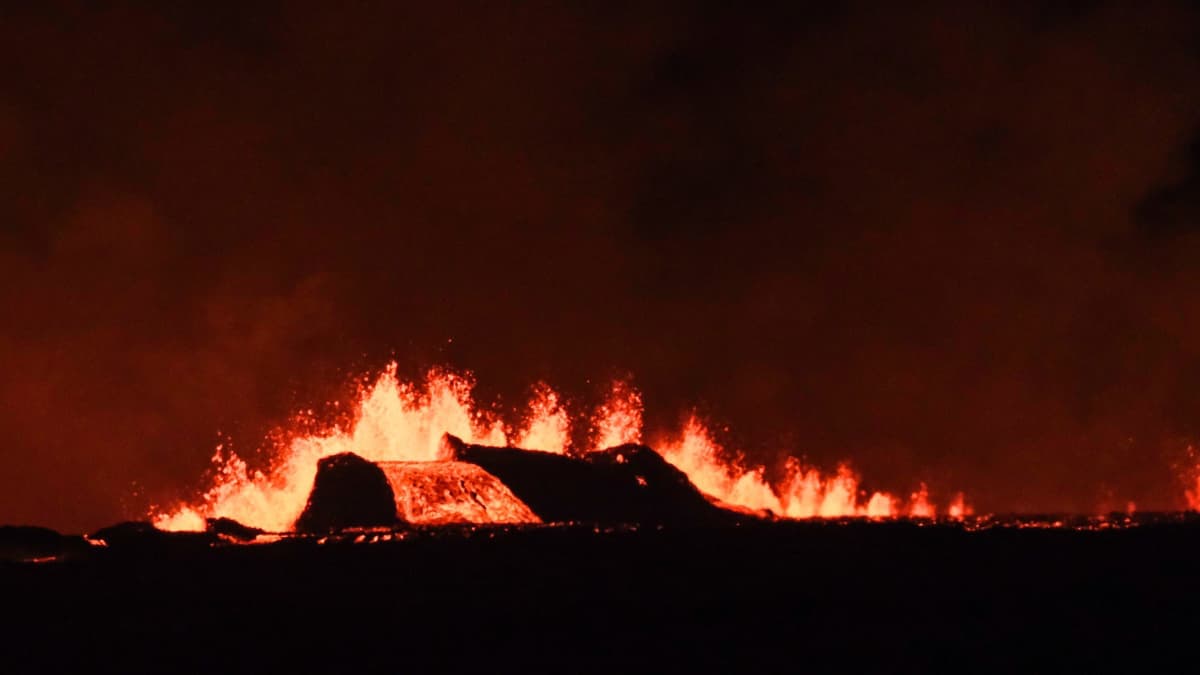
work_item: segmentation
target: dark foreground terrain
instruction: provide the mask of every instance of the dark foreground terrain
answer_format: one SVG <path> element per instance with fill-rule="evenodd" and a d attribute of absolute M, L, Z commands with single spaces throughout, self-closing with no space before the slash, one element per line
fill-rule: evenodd
<path fill-rule="evenodd" d="M 995 528 L 969 532 L 956 525 L 897 523 L 753 524 L 720 528 L 596 531 L 575 527 L 424 531 L 369 544 L 380 535 L 293 539 L 245 545 L 215 544 L 212 535 L 112 537 L 109 547 L 70 548 L 56 561 L 0 563 L 0 596 L 4 612 L 2 672 L 174 671 L 205 672 L 397 672 L 519 670 L 562 672 L 678 671 L 749 672 L 1060 670 L 1075 672 L 1114 670 L 1195 672 L 1200 621 L 1200 522 L 1181 516 L 1132 528 L 1099 530 Z"/>

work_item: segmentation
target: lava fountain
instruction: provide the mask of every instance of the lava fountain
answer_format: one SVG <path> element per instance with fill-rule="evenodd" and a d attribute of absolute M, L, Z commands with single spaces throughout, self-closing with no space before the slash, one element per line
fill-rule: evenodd
<path fill-rule="evenodd" d="M 252 471 L 244 460 L 219 446 L 213 460 L 216 473 L 209 489 L 196 500 L 153 510 L 151 517 L 157 527 L 168 530 L 203 530 L 206 518 L 225 517 L 269 531 L 288 531 L 303 509 L 321 458 L 349 451 L 374 462 L 427 462 L 439 460 L 442 436 L 447 432 L 474 444 L 515 446 L 560 454 L 570 451 L 572 420 L 557 393 L 546 384 L 537 385 L 519 429 L 506 429 L 501 422 L 478 410 L 471 396 L 472 379 L 446 370 L 431 370 L 422 383 L 401 381 L 393 362 L 359 393 L 351 422 L 316 432 L 285 434 L 267 471 Z M 844 517 L 890 518 L 904 515 L 927 518 L 938 514 L 923 483 L 906 503 L 891 494 L 861 490 L 859 476 L 844 462 L 830 475 L 789 457 L 783 481 L 768 481 L 764 467 L 750 466 L 740 454 L 728 452 L 715 441 L 703 421 L 692 414 L 678 433 L 656 435 L 655 448 L 664 459 L 685 473 L 699 490 L 726 506 L 785 518 Z M 592 444 L 582 452 L 643 439 L 643 404 L 640 392 L 627 382 L 616 382 L 607 400 L 584 421 L 590 424 Z M 960 492 L 946 513 L 959 519 L 969 511 Z"/>

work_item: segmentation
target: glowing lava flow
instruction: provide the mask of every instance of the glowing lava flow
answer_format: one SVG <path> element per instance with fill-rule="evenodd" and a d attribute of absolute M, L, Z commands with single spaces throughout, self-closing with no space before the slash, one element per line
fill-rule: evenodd
<path fill-rule="evenodd" d="M 399 381 L 393 363 L 360 396 L 351 425 L 295 437 L 280 448 L 268 472 L 250 471 L 246 463 L 235 455 L 224 456 L 220 447 L 213 460 L 218 470 L 212 486 L 196 504 L 185 504 L 153 515 L 154 525 L 167 530 L 201 530 L 209 517 L 225 517 L 269 531 L 288 531 L 305 505 L 319 458 L 348 451 L 375 462 L 438 461 L 442 435 L 448 432 L 471 443 L 516 446 L 562 454 L 568 451 L 571 421 L 557 394 L 546 385 L 538 385 L 521 430 L 510 437 L 500 422 L 475 411 L 469 379 L 444 371 L 432 371 L 422 387 Z M 895 497 L 878 491 L 868 497 L 859 488 L 858 476 L 844 463 L 831 476 L 803 466 L 794 458 L 787 460 L 785 479 L 775 487 L 766 479 L 764 468 L 746 468 L 743 458 L 726 454 L 699 419 L 691 417 L 678 437 L 660 442 L 657 449 L 666 460 L 684 472 L 701 491 L 728 505 L 789 518 L 860 516 L 878 518 L 901 516 L 933 517 L 936 513 L 923 483 L 904 511 Z M 590 417 L 595 449 L 642 441 L 642 398 L 630 384 L 617 382 L 606 402 Z M 949 512 L 956 518 L 965 513 L 961 494 Z"/>

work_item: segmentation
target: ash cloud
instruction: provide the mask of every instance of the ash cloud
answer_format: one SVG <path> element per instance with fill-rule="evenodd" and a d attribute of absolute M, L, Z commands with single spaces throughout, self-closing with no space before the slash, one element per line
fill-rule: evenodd
<path fill-rule="evenodd" d="M 346 377 L 396 356 L 409 373 L 436 362 L 475 370 L 484 396 L 518 401 L 533 379 L 545 378 L 580 401 L 595 395 L 592 381 L 631 371 L 646 394 L 650 425 L 667 425 L 695 404 L 733 428 L 724 441 L 771 465 L 786 451 L 827 466 L 846 457 L 879 487 L 903 493 L 918 478 L 944 489 L 966 489 L 981 510 L 1097 508 L 1104 500 L 1179 507 L 1172 454 L 1200 431 L 1200 289 L 1188 263 L 1195 258 L 1195 181 L 1184 158 L 1200 118 L 1197 14 L 1183 3 L 1141 7 L 1087 3 L 1052 13 L 1032 4 L 989 9 L 952 4 L 899 8 L 833 3 L 814 9 L 683 4 L 412 8 L 281 3 L 219 10 L 123 2 L 83 8 L 54 3 L 1 10 L 0 53 L 10 66 L 0 77 L 0 369 L 0 419 L 7 469 L 0 474 L 0 518 L 81 530 L 137 513 L 149 501 L 193 488 L 220 431 L 251 445 L 292 410 L 346 395 Z"/>

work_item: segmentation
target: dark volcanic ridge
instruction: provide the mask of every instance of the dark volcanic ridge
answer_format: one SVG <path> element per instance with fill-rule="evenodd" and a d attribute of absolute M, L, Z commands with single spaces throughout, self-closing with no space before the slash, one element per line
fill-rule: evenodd
<path fill-rule="evenodd" d="M 1200 521 L 1195 514 L 1175 514 L 1118 521 L 1080 520 L 1081 530 L 1055 518 L 996 519 L 974 532 L 972 522 L 893 520 L 751 521 L 729 526 L 677 527 L 605 527 L 571 524 L 351 528 L 331 534 L 259 535 L 250 545 L 220 533 L 162 533 L 141 524 L 124 525 L 71 541 L 86 548 L 47 564 L 0 563 L 0 590 L 14 618 L 6 663 L 30 662 L 89 672 L 98 661 L 120 672 L 157 672 L 182 661 L 205 672 L 310 672 L 377 671 L 380 664 L 420 672 L 509 670 L 496 664 L 539 662 L 525 672 L 705 672 L 778 671 L 779 665 L 800 663 L 820 671 L 959 672 L 983 661 L 999 671 L 1170 672 L 1192 657 Z"/>
<path fill-rule="evenodd" d="M 469 444 L 447 433 L 440 462 L 370 462 L 348 452 L 321 459 L 309 499 L 294 528 L 301 533 L 328 533 L 351 527 L 400 527 L 418 525 L 578 523 L 603 527 L 635 526 L 697 526 L 733 524 L 753 517 L 719 507 L 699 491 L 684 474 L 647 446 L 628 444 L 574 457 L 512 447 L 494 447 Z"/>
<path fill-rule="evenodd" d="M 653 449 L 641 445 L 627 444 L 594 452 L 578 457 L 507 447 L 496 447 L 468 444 L 451 435 L 446 435 L 443 443 L 450 458 L 477 465 L 503 482 L 545 522 L 584 522 L 610 526 L 626 524 L 653 525 L 703 525 L 728 524 L 743 520 L 745 516 L 716 506 L 695 487 L 684 473 L 668 463 Z"/>
<path fill-rule="evenodd" d="M 943 543 L 958 537 L 1019 537 L 1024 541 L 1070 538 L 1121 537 L 1137 531 L 1153 532 L 1200 541 L 1200 515 L 1195 512 L 1147 512 L 1134 515 L 1116 514 L 1092 516 L 1061 514 L 996 514 L 955 519 L 899 518 L 880 520 L 857 517 L 797 520 L 744 519 L 730 522 L 693 525 L 643 525 L 634 523 L 615 525 L 572 523 L 411 525 L 401 523 L 372 527 L 351 526 L 325 532 L 264 532 L 227 519 L 210 519 L 204 532 L 172 532 L 157 529 L 145 521 L 130 521 L 103 528 L 87 535 L 63 534 L 47 528 L 28 526 L 0 526 L 0 564 L 47 563 L 101 559 L 111 556 L 191 558 L 207 551 L 247 548 L 283 548 L 298 550 L 352 545 L 413 546 L 463 540 L 525 541 L 529 536 L 538 536 L 541 542 L 577 543 L 580 537 L 638 538 L 668 532 L 711 534 L 716 541 L 738 532 L 803 542 L 807 538 L 842 540 L 841 531 L 849 544 L 861 537 L 886 539 L 897 546 L 914 533 L 941 533 Z"/>

